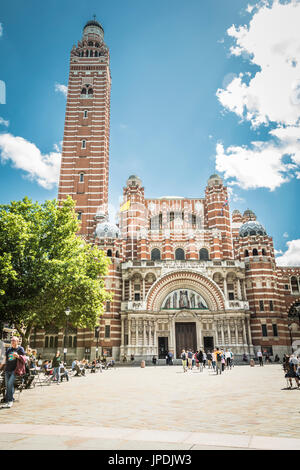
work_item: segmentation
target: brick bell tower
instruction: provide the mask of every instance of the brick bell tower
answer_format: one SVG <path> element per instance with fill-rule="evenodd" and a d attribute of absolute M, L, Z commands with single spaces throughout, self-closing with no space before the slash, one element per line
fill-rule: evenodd
<path fill-rule="evenodd" d="M 63 144 L 58 199 L 62 200 L 70 194 L 76 202 L 76 211 L 81 222 L 81 227 L 79 234 L 87 240 L 93 240 L 97 213 L 107 214 L 108 208 L 109 150 L 110 126 L 110 98 L 111 84 L 109 51 L 104 42 L 104 29 L 95 19 L 87 22 L 83 29 L 83 36 L 76 46 L 74 45 L 71 51 L 68 89 Z"/>

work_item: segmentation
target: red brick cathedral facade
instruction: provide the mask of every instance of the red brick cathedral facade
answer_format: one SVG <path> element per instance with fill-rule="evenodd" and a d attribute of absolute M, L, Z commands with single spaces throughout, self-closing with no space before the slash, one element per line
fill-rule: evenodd
<path fill-rule="evenodd" d="M 281 268 L 276 266 L 272 239 L 250 209 L 242 213 L 235 210 L 230 217 L 227 189 L 218 175 L 209 177 L 204 197 L 194 199 L 175 197 L 146 198 L 141 180 L 135 174 L 129 177 L 123 191 L 123 200 L 119 223 L 115 225 L 109 222 L 107 208 L 108 198 L 110 114 L 110 94 L 111 84 L 109 51 L 104 42 L 104 30 L 96 20 L 87 23 L 83 31 L 83 37 L 71 51 L 69 81 L 59 191 L 59 200 L 71 195 L 76 202 L 76 210 L 81 221 L 80 235 L 89 242 L 99 245 L 111 259 L 110 272 L 105 285 L 113 294 L 113 301 L 107 304 L 105 313 L 101 319 L 100 334 L 98 340 L 93 331 L 81 330 L 70 333 L 69 343 L 71 356 L 88 356 L 94 359 L 98 345 L 100 354 L 106 354 L 117 359 L 134 354 L 135 358 L 165 357 L 166 350 L 171 350 L 178 357 L 182 348 L 211 349 L 215 346 L 230 348 L 238 356 L 253 354 L 260 348 L 274 355 L 288 352 L 292 341 L 299 336 L 298 307 L 300 303 L 299 285 L 300 268 Z M 56 333 L 46 332 L 45 347 L 50 348 L 62 339 L 62 332 L 58 340 L 51 337 Z"/>

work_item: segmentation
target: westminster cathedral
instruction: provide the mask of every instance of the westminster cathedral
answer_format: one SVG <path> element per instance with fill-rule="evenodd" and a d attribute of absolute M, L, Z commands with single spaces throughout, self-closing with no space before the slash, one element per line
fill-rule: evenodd
<path fill-rule="evenodd" d="M 80 40 L 72 48 L 70 54 L 68 90 L 58 197 L 60 201 L 69 195 L 76 201 L 76 212 L 81 224 L 79 236 L 102 249 L 111 260 L 109 273 L 105 281 L 106 288 L 112 295 L 112 301 L 106 303 L 99 327 L 93 331 L 68 327 L 68 358 L 93 358 L 104 356 L 118 360 L 133 355 L 136 360 L 164 359 L 167 351 L 171 351 L 175 359 L 180 357 L 181 349 L 212 350 L 215 346 L 231 349 L 236 358 L 253 357 L 259 349 L 272 357 L 290 352 L 293 341 L 300 338 L 299 322 L 300 296 L 300 268 L 276 266 L 272 237 L 250 208 L 243 213 L 230 207 L 227 189 L 220 175 L 214 174 L 207 181 L 205 193 L 196 198 L 162 196 L 155 198 L 147 198 L 141 175 L 130 175 L 124 181 L 123 196 L 117 225 L 109 221 L 108 212 L 111 77 L 109 48 L 105 43 L 103 26 L 94 19 L 85 24 Z M 37 351 L 47 356 L 62 347 L 64 332 L 49 328 L 36 334 Z"/>

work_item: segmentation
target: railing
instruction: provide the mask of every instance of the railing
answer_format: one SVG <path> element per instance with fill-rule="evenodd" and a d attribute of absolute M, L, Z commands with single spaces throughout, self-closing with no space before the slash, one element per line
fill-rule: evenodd
<path fill-rule="evenodd" d="M 225 309 L 236 310 L 248 310 L 249 308 L 249 303 L 248 301 L 234 300 L 230 301 L 226 300 L 225 303 Z"/>
<path fill-rule="evenodd" d="M 181 269 L 190 268 L 194 269 L 201 268 L 206 268 L 218 266 L 223 268 L 234 267 L 244 268 L 245 265 L 244 262 L 236 260 L 157 260 L 153 261 L 139 260 L 129 260 L 121 264 L 123 270 L 134 267 L 142 268 L 150 266 L 156 268 L 175 268 Z"/>

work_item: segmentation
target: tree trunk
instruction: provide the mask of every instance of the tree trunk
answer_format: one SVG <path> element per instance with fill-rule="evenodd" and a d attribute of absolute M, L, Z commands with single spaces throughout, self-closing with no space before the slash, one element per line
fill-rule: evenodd
<path fill-rule="evenodd" d="M 29 344 L 29 340 L 32 328 L 32 326 L 31 324 L 26 327 L 25 331 L 23 330 L 25 329 L 18 325 L 15 325 L 16 329 L 20 335 L 22 339 L 22 344 L 21 344 L 24 349 L 25 350 L 26 350 Z"/>

